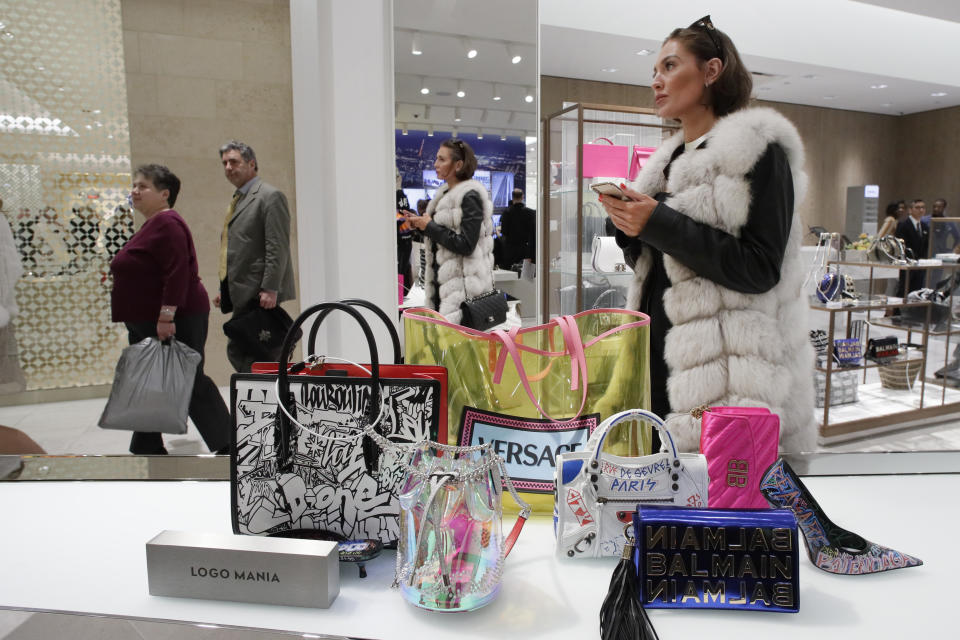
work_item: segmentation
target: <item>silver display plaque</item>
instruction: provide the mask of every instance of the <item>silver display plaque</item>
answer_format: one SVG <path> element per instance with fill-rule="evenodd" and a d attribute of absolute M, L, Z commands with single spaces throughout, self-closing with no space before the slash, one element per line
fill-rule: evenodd
<path fill-rule="evenodd" d="M 146 544 L 149 591 L 150 595 L 198 598 L 321 608 L 328 608 L 339 593 L 339 561 L 336 542 L 188 532 L 166 530 L 156 536 Z"/>

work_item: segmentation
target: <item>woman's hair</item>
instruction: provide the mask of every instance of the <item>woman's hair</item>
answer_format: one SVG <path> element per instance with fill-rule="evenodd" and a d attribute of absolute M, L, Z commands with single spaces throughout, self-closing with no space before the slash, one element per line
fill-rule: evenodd
<path fill-rule="evenodd" d="M 166 166 L 157 164 L 149 164 L 138 166 L 134 172 L 134 176 L 141 175 L 148 179 L 158 190 L 169 190 L 169 195 L 167 201 L 169 207 L 173 207 L 177 199 L 180 189 L 181 183 L 179 178 L 169 170 Z"/>
<path fill-rule="evenodd" d="M 700 66 L 711 58 L 719 58 L 723 63 L 721 72 L 715 82 L 705 89 L 706 97 L 716 116 L 720 117 L 746 107 L 750 100 L 753 86 L 751 73 L 745 67 L 733 42 L 725 33 L 713 27 L 709 19 L 703 19 L 686 28 L 675 29 L 664 41 L 676 40 L 684 45 L 697 59 Z"/>
<path fill-rule="evenodd" d="M 886 217 L 892 217 L 896 218 L 898 213 L 899 201 L 892 201 L 887 205 L 886 210 L 886 214 L 885 212 Z"/>
<path fill-rule="evenodd" d="M 477 167 L 477 160 L 474 152 L 468 144 L 461 140 L 455 138 L 451 138 L 444 141 L 441 146 L 450 149 L 452 156 L 454 162 L 460 161 L 464 162 L 462 168 L 456 172 L 456 176 L 460 181 L 467 180 L 472 178 Z"/>

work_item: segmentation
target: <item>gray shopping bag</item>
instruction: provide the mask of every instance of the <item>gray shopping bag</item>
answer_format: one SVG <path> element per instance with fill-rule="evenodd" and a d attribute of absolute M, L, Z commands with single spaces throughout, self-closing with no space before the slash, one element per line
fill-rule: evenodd
<path fill-rule="evenodd" d="M 166 343 L 162 343 L 156 338 L 151 337 L 124 348 L 117 365 L 113 385 L 108 401 L 98 423 L 101 428 L 174 434 L 186 434 L 188 411 L 196 370 L 201 360 L 200 354 L 188 346 L 172 338 Z"/>

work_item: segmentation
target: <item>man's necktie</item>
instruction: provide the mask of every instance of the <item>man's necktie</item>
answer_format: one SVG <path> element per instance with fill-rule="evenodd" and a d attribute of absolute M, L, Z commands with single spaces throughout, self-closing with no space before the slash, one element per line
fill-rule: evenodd
<path fill-rule="evenodd" d="M 227 276 L 228 231 L 229 224 L 234 214 L 238 202 L 242 195 L 241 191 L 237 190 L 234 195 L 229 206 L 225 217 L 223 229 L 220 241 L 219 269 L 218 273 L 220 281 L 226 280 Z"/>

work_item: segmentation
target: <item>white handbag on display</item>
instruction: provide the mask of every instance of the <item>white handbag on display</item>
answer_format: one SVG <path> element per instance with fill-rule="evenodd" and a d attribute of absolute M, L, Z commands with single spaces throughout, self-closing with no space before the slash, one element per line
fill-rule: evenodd
<path fill-rule="evenodd" d="M 707 506 L 709 481 L 706 458 L 701 454 L 677 453 L 672 437 L 659 417 L 645 410 L 633 409 L 614 414 L 601 423 L 591 436 L 583 450 L 559 455 L 556 460 L 554 519 L 557 555 L 569 557 L 620 556 L 628 538 L 632 539 L 633 515 L 639 503 L 703 508 Z M 664 450 L 656 454 L 634 457 L 623 457 L 601 452 L 609 431 L 618 424 L 634 420 L 652 423 L 659 431 Z"/>
<path fill-rule="evenodd" d="M 592 247 L 592 267 L 594 272 L 606 274 L 624 273 L 632 270 L 626 263 L 623 251 L 616 243 L 616 238 L 612 236 L 598 236 L 594 236 Z"/>

